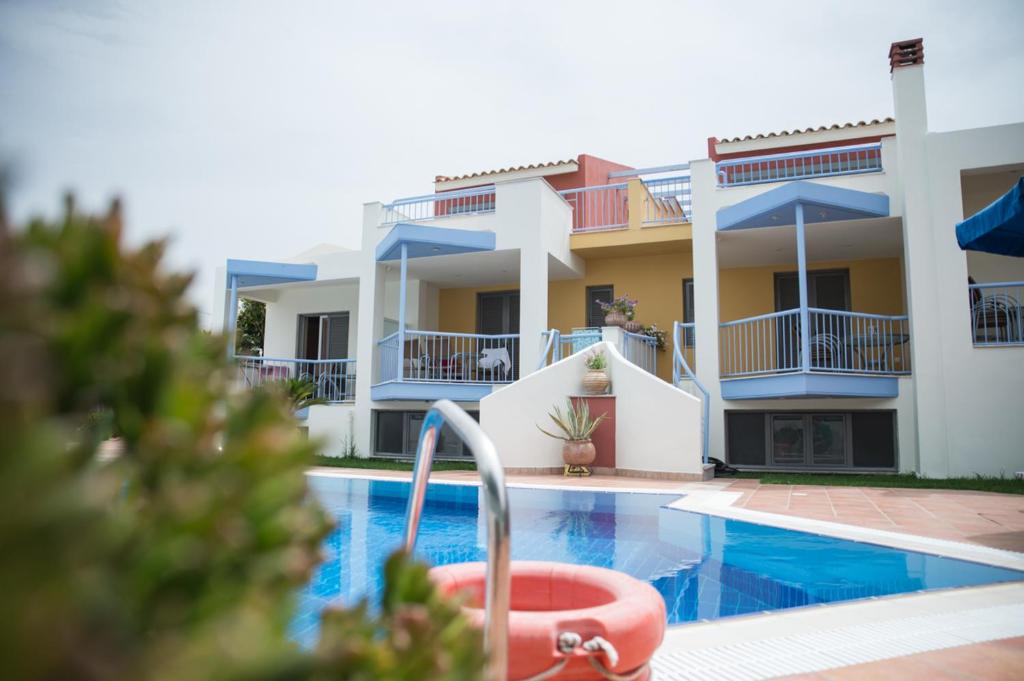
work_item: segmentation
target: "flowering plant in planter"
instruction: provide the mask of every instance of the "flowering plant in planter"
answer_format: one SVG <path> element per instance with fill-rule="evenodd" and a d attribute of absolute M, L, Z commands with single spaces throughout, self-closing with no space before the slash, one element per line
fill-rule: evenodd
<path fill-rule="evenodd" d="M 600 309 L 606 314 L 606 321 L 610 318 L 621 318 L 623 322 L 628 321 L 632 321 L 635 317 L 635 309 L 638 304 L 637 300 L 629 298 L 628 294 L 624 294 L 614 299 L 609 303 L 599 302 Z"/>
<path fill-rule="evenodd" d="M 667 346 L 667 336 L 666 331 L 659 329 L 655 323 L 642 328 L 642 334 L 654 338 L 656 343 L 657 350 L 664 351 Z"/>

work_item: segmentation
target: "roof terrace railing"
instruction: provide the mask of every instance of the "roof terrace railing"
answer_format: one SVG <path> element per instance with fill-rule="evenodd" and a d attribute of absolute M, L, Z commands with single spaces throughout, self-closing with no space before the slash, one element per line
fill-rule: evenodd
<path fill-rule="evenodd" d="M 628 183 L 613 184 L 578 188 L 559 191 L 559 194 L 573 207 L 572 233 L 580 233 L 628 228 L 629 215 L 628 208 Z"/>
<path fill-rule="evenodd" d="M 689 175 L 643 180 L 643 184 L 647 191 L 645 198 L 642 219 L 643 225 L 676 223 L 689 221 L 692 215 L 691 204 L 691 187 Z"/>
<path fill-rule="evenodd" d="M 716 166 L 719 187 L 730 187 L 802 179 L 878 172 L 882 171 L 881 148 L 880 143 L 853 146 L 725 160 L 718 162 Z"/>
<path fill-rule="evenodd" d="M 496 197 L 495 188 L 493 184 L 461 190 L 440 192 L 421 196 L 398 199 L 389 204 L 384 205 L 382 224 L 392 224 L 400 222 L 411 222 L 432 220 L 454 216 L 493 213 L 496 208 Z"/>

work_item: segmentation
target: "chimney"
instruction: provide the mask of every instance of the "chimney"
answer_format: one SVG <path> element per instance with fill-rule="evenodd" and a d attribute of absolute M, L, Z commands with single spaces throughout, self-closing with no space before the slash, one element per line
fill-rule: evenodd
<path fill-rule="evenodd" d="M 917 38 L 892 43 L 889 50 L 890 68 L 891 74 L 895 69 L 924 64 L 923 38 Z"/>

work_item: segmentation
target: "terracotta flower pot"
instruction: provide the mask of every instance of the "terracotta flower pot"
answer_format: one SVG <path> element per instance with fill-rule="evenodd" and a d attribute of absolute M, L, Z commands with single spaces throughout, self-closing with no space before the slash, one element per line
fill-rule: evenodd
<path fill-rule="evenodd" d="M 606 326 L 616 326 L 623 327 L 627 322 L 627 318 L 624 312 L 613 310 L 606 313 L 605 320 L 604 319 Z"/>
<path fill-rule="evenodd" d="M 627 332 L 634 333 L 640 333 L 644 327 L 639 322 L 633 321 L 627 321 L 624 326 L 624 328 Z"/>
<path fill-rule="evenodd" d="M 565 441 L 563 447 L 563 457 L 565 464 L 572 466 L 588 466 L 596 459 L 596 450 L 594 445 L 590 439 L 583 441 Z"/>
<path fill-rule="evenodd" d="M 610 380 L 605 370 L 595 370 L 591 369 L 586 372 L 582 380 L 583 391 L 587 394 L 594 395 L 605 394 L 610 384 Z"/>

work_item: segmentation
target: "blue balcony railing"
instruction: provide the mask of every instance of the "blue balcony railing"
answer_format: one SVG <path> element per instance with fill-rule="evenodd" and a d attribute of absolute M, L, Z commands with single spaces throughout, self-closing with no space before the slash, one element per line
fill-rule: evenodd
<path fill-rule="evenodd" d="M 907 315 L 889 316 L 816 308 L 808 308 L 809 339 L 806 368 L 811 372 L 881 375 L 910 374 L 909 325 Z M 720 361 L 722 378 L 734 378 L 804 371 L 804 359 L 802 351 L 800 309 L 792 309 L 724 323 L 720 325 Z"/>
<path fill-rule="evenodd" d="M 548 364 L 553 363 L 587 348 L 602 340 L 602 333 L 600 328 L 592 327 L 574 329 L 570 334 L 562 334 L 556 329 L 542 332 L 542 356 L 538 365 L 538 369 Z"/>
<path fill-rule="evenodd" d="M 382 224 L 392 224 L 400 222 L 411 222 L 432 220 L 461 215 L 493 213 L 496 208 L 496 195 L 494 184 L 461 190 L 441 192 L 420 196 L 399 199 L 383 206 Z"/>
<path fill-rule="evenodd" d="M 702 419 L 701 423 L 702 433 L 702 459 L 704 463 L 708 464 L 709 449 L 710 397 L 709 392 L 696 375 L 687 356 L 687 350 L 692 351 L 695 338 L 695 323 L 691 322 L 687 323 L 676 321 L 673 326 L 673 368 L 672 377 L 673 385 L 688 392 L 702 401 Z"/>
<path fill-rule="evenodd" d="M 629 361 L 652 374 L 657 374 L 657 342 L 654 337 L 642 334 L 623 331 L 623 342 L 622 355 Z"/>
<path fill-rule="evenodd" d="M 392 334 L 378 341 L 378 382 L 401 381 L 458 384 L 492 384 L 509 383 L 517 379 L 519 374 L 519 334 L 487 335 L 415 330 L 409 329 L 404 332 L 404 343 L 400 345 L 399 332 Z"/>
<path fill-rule="evenodd" d="M 724 160 L 717 163 L 716 168 L 719 187 L 730 187 L 793 180 L 878 172 L 882 171 L 881 144 L 874 144 Z"/>
<path fill-rule="evenodd" d="M 1024 281 L 969 284 L 973 338 L 974 345 L 980 347 L 1018 345 L 1024 345 Z"/>
<path fill-rule="evenodd" d="M 329 403 L 352 402 L 355 398 L 356 370 L 356 359 L 338 359 L 316 360 L 246 356 L 236 356 L 241 380 L 246 387 L 255 388 L 274 382 L 295 379 L 310 381 L 315 387 L 312 397 Z"/>

